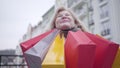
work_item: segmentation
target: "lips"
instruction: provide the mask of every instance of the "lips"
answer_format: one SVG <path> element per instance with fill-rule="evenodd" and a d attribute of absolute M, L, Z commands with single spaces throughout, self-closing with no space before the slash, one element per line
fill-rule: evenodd
<path fill-rule="evenodd" d="M 70 22 L 70 19 L 63 19 L 59 22 L 62 23 Z"/>

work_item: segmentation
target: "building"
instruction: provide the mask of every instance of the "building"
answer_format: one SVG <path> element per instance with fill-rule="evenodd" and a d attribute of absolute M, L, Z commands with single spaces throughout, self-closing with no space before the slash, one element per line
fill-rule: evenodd
<path fill-rule="evenodd" d="M 95 25 L 94 27 L 96 27 L 92 30 L 94 30 L 94 33 L 99 34 L 105 38 L 106 38 L 120 44 L 120 35 L 119 37 L 120 31 L 119 32 L 120 26 L 120 18 L 119 20 L 120 16 L 120 13 L 119 15 L 120 9 L 120 5 L 119 7 L 120 0 L 92 0 L 92 4 L 94 9 L 94 12 L 93 17 Z"/>

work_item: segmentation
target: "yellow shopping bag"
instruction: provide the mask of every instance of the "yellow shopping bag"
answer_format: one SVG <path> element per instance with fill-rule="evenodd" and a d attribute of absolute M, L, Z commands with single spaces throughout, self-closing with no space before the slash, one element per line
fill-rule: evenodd
<path fill-rule="evenodd" d="M 113 62 L 112 68 L 120 68 L 120 46 L 117 52 L 117 54 L 115 58 L 114 63 Z"/>
<path fill-rule="evenodd" d="M 48 51 L 48 52 L 44 60 L 43 59 L 42 68 L 65 68 L 64 59 L 64 37 L 60 37 L 60 35 L 57 35 L 57 36 L 54 41 L 49 50 Z"/>

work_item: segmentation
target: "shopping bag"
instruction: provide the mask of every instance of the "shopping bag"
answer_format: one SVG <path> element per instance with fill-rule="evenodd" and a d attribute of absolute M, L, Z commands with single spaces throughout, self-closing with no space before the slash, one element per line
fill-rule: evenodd
<path fill-rule="evenodd" d="M 117 45 L 119 44 L 117 44 L 105 39 L 95 35 L 87 32 L 83 32 L 95 43 L 96 43 L 96 50 L 95 57 L 94 68 L 112 68 L 112 65 L 114 60 L 119 46 Z"/>
<path fill-rule="evenodd" d="M 38 39 L 40 40 L 37 39 L 38 42 L 35 44 L 33 46 L 33 44 L 27 45 L 29 46 L 27 50 L 27 46 L 26 49 L 24 47 L 24 55 L 27 63 L 29 67 L 30 68 L 41 68 L 41 65 L 44 58 L 46 54 L 47 53 L 50 46 L 56 36 L 59 32 L 59 30 L 55 29 L 53 31 L 49 33 L 50 32 L 46 33 L 44 34 L 46 35 L 40 35 L 43 36 Z M 31 40 L 34 41 L 34 44 L 35 42 L 37 40 L 33 39 L 35 40 Z M 23 44 L 22 46 L 24 46 Z"/>
<path fill-rule="evenodd" d="M 93 68 L 94 60 L 95 56 L 96 44 L 92 41 L 81 31 L 74 32 L 70 31 L 69 30 L 65 44 L 65 60 L 66 68 Z"/>
<path fill-rule="evenodd" d="M 65 64 L 64 63 L 64 41 L 65 43 L 63 35 L 62 37 L 60 37 L 59 33 L 50 47 L 47 54 L 44 59 L 42 64 L 42 68 L 64 68 Z"/>
<path fill-rule="evenodd" d="M 113 63 L 112 68 L 120 68 L 120 46 L 119 48 L 116 55 L 115 59 Z"/>
<path fill-rule="evenodd" d="M 23 52 L 24 52 L 35 45 L 36 43 L 42 39 L 49 34 L 55 30 L 51 30 L 38 36 L 30 39 L 24 42 L 20 43 L 20 44 L 22 51 Z"/>

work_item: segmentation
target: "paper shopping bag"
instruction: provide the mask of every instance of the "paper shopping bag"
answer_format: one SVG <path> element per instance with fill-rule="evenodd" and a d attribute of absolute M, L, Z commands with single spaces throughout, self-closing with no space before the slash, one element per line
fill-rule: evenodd
<path fill-rule="evenodd" d="M 35 45 L 36 43 L 42 39 L 49 34 L 55 30 L 51 30 L 38 36 L 33 38 L 21 43 L 20 45 L 23 52 L 24 52 Z"/>
<path fill-rule="evenodd" d="M 96 43 L 96 50 L 95 57 L 94 68 L 112 68 L 112 65 L 114 60 L 119 46 L 117 45 L 119 44 L 116 44 L 108 40 L 104 39 L 100 37 L 87 32 L 83 32 L 95 43 Z"/>
<path fill-rule="evenodd" d="M 50 49 L 49 49 L 47 54 L 44 60 L 43 59 L 42 68 L 64 68 L 65 64 L 64 63 L 64 41 L 65 43 L 63 35 L 61 38 L 60 35 L 57 35 L 57 36 L 54 41 L 50 47 Z"/>
<path fill-rule="evenodd" d="M 118 48 L 117 54 L 113 63 L 112 68 L 120 68 L 120 46 L 119 49 Z"/>
<path fill-rule="evenodd" d="M 25 50 L 24 48 L 24 55 L 27 63 L 29 67 L 30 68 L 41 68 L 41 65 L 44 58 L 46 54 L 47 53 L 50 46 L 56 36 L 59 32 L 59 31 L 55 29 L 54 31 L 53 29 L 53 31 L 49 33 L 50 32 L 46 33 L 44 34 L 46 35 L 40 35 L 43 37 L 39 37 L 39 41 L 37 37 L 37 42 L 36 39 L 32 39 L 33 42 L 31 42 L 36 44 L 32 45 L 34 44 L 27 45 L 29 46 L 27 50 L 27 46 Z M 36 40 L 37 43 L 35 43 Z M 24 46 L 23 44 L 22 46 Z"/>
<path fill-rule="evenodd" d="M 94 60 L 95 56 L 95 52 L 96 46 L 95 47 L 96 44 L 89 39 L 83 32 L 79 31 L 75 32 L 69 31 L 68 36 L 67 34 L 67 38 L 65 44 L 65 60 L 66 68 L 93 68 Z"/>

